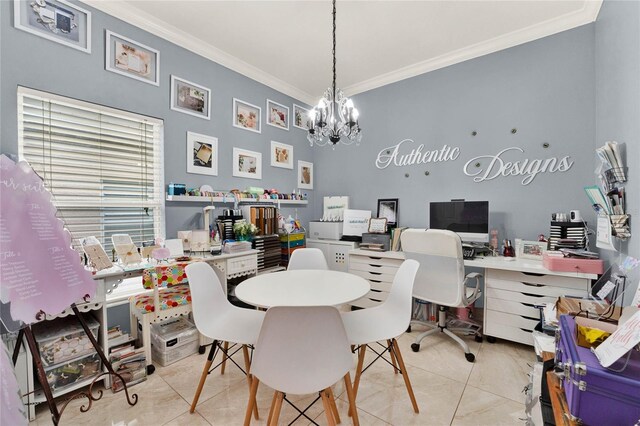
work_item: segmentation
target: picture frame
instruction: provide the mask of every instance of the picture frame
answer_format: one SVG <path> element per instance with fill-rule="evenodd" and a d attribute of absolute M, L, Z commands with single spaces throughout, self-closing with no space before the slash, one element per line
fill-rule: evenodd
<path fill-rule="evenodd" d="M 267 124 L 273 127 L 288 131 L 289 129 L 289 107 L 276 102 L 269 99 L 267 99 L 266 104 L 266 112 Z"/>
<path fill-rule="evenodd" d="M 392 227 L 397 227 L 398 223 L 398 211 L 399 201 L 396 197 L 395 199 L 378 199 L 377 206 L 377 218 L 383 218 L 383 217 L 387 219 L 387 226 Z"/>
<path fill-rule="evenodd" d="M 299 160 L 297 163 L 298 167 L 297 187 L 301 189 L 313 189 L 313 163 Z"/>
<path fill-rule="evenodd" d="M 105 52 L 105 69 L 109 71 L 153 85 L 159 86 L 160 80 L 160 52 L 157 50 L 106 29 L 105 41 L 106 45 Z"/>
<path fill-rule="evenodd" d="M 187 131 L 187 153 L 186 157 L 187 161 L 187 173 L 218 176 L 218 161 L 219 155 L 217 138 Z"/>
<path fill-rule="evenodd" d="M 171 75 L 171 109 L 175 111 L 205 119 L 210 121 L 211 90 L 205 87 L 173 75 Z"/>
<path fill-rule="evenodd" d="M 524 239 L 518 247 L 518 251 L 517 256 L 524 259 L 543 260 L 543 253 L 547 251 L 547 242 L 531 241 L 524 241 Z"/>
<path fill-rule="evenodd" d="M 254 179 L 262 179 L 262 154 L 258 152 L 233 147 L 233 176 Z"/>
<path fill-rule="evenodd" d="M 293 103 L 293 127 L 306 131 L 308 131 L 310 125 L 309 114 L 309 109 Z"/>
<path fill-rule="evenodd" d="M 242 129 L 257 133 L 261 133 L 261 109 L 260 107 L 233 97 L 233 126 Z"/>
<path fill-rule="evenodd" d="M 288 169 L 293 169 L 293 146 L 274 141 L 271 141 L 271 166 L 276 167 Z"/>
<path fill-rule="evenodd" d="M 67 1 L 63 0 L 31 1 L 14 0 L 14 27 L 21 30 L 89 54 L 91 53 L 91 12 Z"/>

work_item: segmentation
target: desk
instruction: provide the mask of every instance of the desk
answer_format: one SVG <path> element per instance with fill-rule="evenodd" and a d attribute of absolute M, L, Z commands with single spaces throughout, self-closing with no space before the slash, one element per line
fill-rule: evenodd
<path fill-rule="evenodd" d="M 301 270 L 294 270 L 256 276 L 243 281 L 236 287 L 235 292 L 236 297 L 245 303 L 264 308 L 268 308 L 272 306 L 335 306 L 351 302 L 364 296 L 369 290 L 369 283 L 363 278 L 355 275 L 337 271 Z"/>
<path fill-rule="evenodd" d="M 597 278 L 596 274 L 550 271 L 543 266 L 541 261 L 522 259 L 506 260 L 502 257 L 482 257 L 471 260 L 464 260 L 464 266 L 482 268 L 485 284 L 483 294 L 484 308 L 484 325 L 483 334 L 492 340 L 497 337 L 533 346 L 532 332 L 539 320 L 539 311 L 534 305 L 556 302 L 557 297 L 565 295 L 583 297 L 587 296 L 592 280 Z M 350 251 L 350 271 L 364 277 L 370 281 L 372 290 L 366 297 L 356 301 L 353 305 L 365 307 L 375 306 L 385 300 L 398 267 L 405 258 L 403 252 L 375 252 L 360 249 Z"/>

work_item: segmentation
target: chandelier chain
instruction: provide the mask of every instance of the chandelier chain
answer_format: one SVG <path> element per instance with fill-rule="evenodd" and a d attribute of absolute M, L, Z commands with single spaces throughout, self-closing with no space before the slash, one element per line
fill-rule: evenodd
<path fill-rule="evenodd" d="M 332 53 L 333 57 L 333 81 L 332 85 L 333 91 L 333 99 L 336 100 L 336 0 L 333 0 L 333 33 L 332 31 L 333 41 Z"/>

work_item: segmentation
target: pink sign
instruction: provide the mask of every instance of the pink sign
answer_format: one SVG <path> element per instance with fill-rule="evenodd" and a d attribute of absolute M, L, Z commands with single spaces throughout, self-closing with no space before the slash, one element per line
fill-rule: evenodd
<path fill-rule="evenodd" d="M 97 286 L 89 272 L 82 267 L 79 254 L 71 248 L 71 238 L 62 221 L 56 217 L 56 209 L 51 201 L 51 195 L 41 180 L 26 162 L 13 163 L 6 155 L 0 155 L 0 295 L 1 307 L 0 318 L 7 329 L 13 331 L 26 324 L 38 321 L 40 311 L 53 315 L 61 312 L 75 302 L 80 302 L 85 296 L 94 297 Z"/>

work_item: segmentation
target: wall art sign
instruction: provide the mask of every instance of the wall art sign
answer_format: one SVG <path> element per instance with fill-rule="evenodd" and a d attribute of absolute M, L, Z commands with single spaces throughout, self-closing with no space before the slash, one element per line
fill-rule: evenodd
<path fill-rule="evenodd" d="M 368 231 L 369 223 L 371 216 L 371 210 L 364 210 L 344 209 L 343 235 L 348 236 L 360 236 Z"/>
<path fill-rule="evenodd" d="M 432 150 L 425 150 L 425 145 L 421 144 L 407 153 L 403 154 L 399 151 L 405 142 L 411 143 L 415 142 L 411 139 L 404 139 L 397 144 L 389 147 L 383 148 L 378 154 L 376 161 L 376 167 L 380 169 L 384 169 L 391 165 L 399 167 L 417 164 L 425 164 L 433 162 L 443 162 L 456 160 L 460 154 L 460 147 L 450 147 L 445 144 L 440 149 Z"/>
<path fill-rule="evenodd" d="M 61 220 L 56 217 L 56 209 L 51 200 L 51 194 L 44 186 L 43 182 L 26 162 L 15 163 L 4 155 L 0 155 L 0 265 L 0 318 L 9 331 L 14 331 L 21 327 L 41 320 L 41 311 L 53 315 L 60 313 L 72 304 L 81 300 L 86 296 L 93 297 L 97 286 L 89 272 L 82 267 L 79 254 L 71 248 L 71 236 Z"/>
<path fill-rule="evenodd" d="M 570 160 L 570 156 L 566 156 L 559 159 L 555 157 L 544 159 L 526 159 L 512 162 L 504 160 L 501 156 L 510 151 L 516 151 L 524 153 L 524 150 L 518 147 L 510 147 L 502 150 L 495 155 L 484 155 L 475 157 L 469 160 L 464 166 L 463 170 L 466 175 L 473 177 L 474 182 L 480 182 L 492 180 L 501 176 L 524 176 L 521 182 L 523 186 L 530 184 L 538 174 L 545 173 L 566 172 L 571 168 L 574 162 Z M 475 167 L 476 163 L 480 163 L 482 167 Z M 483 163 L 488 160 L 488 165 L 484 166 Z"/>

